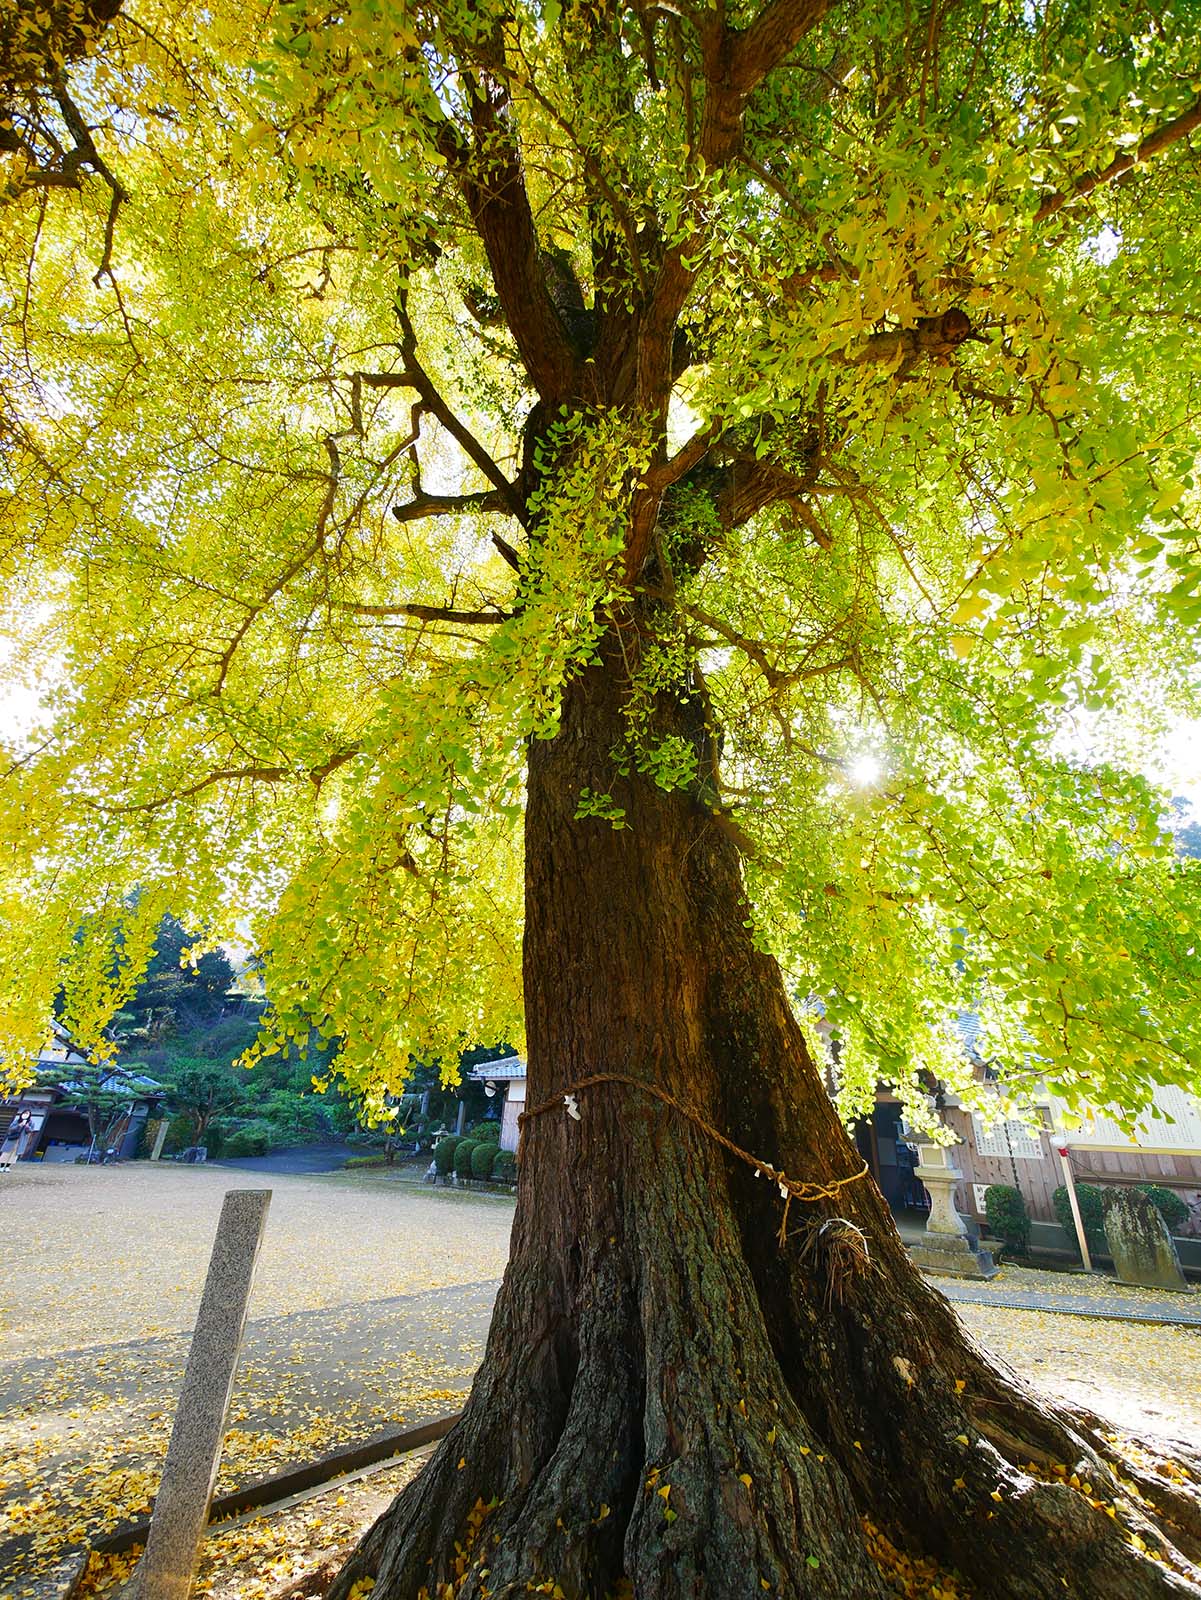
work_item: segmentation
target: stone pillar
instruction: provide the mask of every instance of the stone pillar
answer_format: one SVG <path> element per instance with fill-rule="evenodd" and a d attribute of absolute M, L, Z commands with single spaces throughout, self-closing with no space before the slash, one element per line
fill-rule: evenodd
<path fill-rule="evenodd" d="M 133 1600 L 190 1600 L 201 1539 L 207 1524 L 251 1288 L 271 1190 L 231 1190 L 226 1193 L 183 1379 L 181 1393 L 144 1552 L 134 1576 Z"/>
<path fill-rule="evenodd" d="M 954 1205 L 954 1190 L 962 1175 L 953 1163 L 951 1148 L 923 1142 L 919 1147 L 920 1164 L 915 1168 L 915 1175 L 923 1184 L 931 1196 L 931 1208 L 923 1240 L 910 1247 L 910 1254 L 922 1271 L 962 1277 L 992 1278 L 998 1270 L 989 1251 L 973 1247 L 965 1222 Z"/>

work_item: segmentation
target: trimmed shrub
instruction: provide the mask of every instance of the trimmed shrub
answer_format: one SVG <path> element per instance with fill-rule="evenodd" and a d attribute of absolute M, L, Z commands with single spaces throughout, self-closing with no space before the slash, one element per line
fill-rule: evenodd
<path fill-rule="evenodd" d="M 483 1119 L 471 1125 L 467 1132 L 472 1139 L 478 1142 L 488 1142 L 499 1144 L 501 1125 L 499 1119 Z"/>
<path fill-rule="evenodd" d="M 278 1142 L 277 1131 L 270 1122 L 260 1119 L 249 1123 L 230 1134 L 224 1143 L 222 1154 L 227 1157 L 263 1156 Z"/>
<path fill-rule="evenodd" d="M 472 1176 L 472 1162 L 474 1153 L 477 1148 L 476 1142 L 465 1138 L 458 1142 L 454 1155 L 454 1170 L 456 1177 L 467 1179 Z"/>
<path fill-rule="evenodd" d="M 1184 1200 L 1175 1192 L 1165 1187 L 1151 1183 L 1141 1183 L 1134 1186 L 1148 1196 L 1165 1221 L 1170 1233 L 1176 1234 L 1188 1217 L 1189 1209 Z"/>
<path fill-rule="evenodd" d="M 195 1125 L 193 1117 L 189 1114 L 183 1113 L 170 1117 L 163 1153 L 168 1154 L 175 1154 L 192 1144 Z"/>
<path fill-rule="evenodd" d="M 516 1158 L 513 1152 L 505 1149 L 498 1149 L 494 1158 L 491 1171 L 492 1180 L 508 1183 L 513 1183 L 516 1179 Z"/>
<path fill-rule="evenodd" d="M 1090 1250 L 1106 1251 L 1103 1218 L 1102 1190 L 1095 1185 L 1076 1184 L 1076 1193 L 1081 1216 Z M 1079 1253 L 1071 1207 L 1066 1187 L 1061 1185 L 1053 1192 L 1053 1205 L 1057 1219 L 1066 1234 L 1073 1248 Z"/>
<path fill-rule="evenodd" d="M 495 1158 L 499 1147 L 494 1141 L 487 1140 L 479 1143 L 473 1148 L 471 1158 L 471 1174 L 474 1179 L 488 1179 L 491 1175 Z"/>
<path fill-rule="evenodd" d="M 1106 1190 L 1093 1185 L 1077 1184 L 1076 1192 L 1090 1250 L 1107 1252 L 1103 1218 L 1103 1201 Z M 1141 1183 L 1134 1186 L 1147 1195 L 1163 1217 L 1170 1232 L 1175 1232 L 1186 1220 L 1189 1214 L 1187 1205 L 1174 1191 L 1152 1183 Z M 1053 1202 L 1057 1218 L 1074 1246 L 1076 1245 L 1075 1231 L 1066 1190 L 1062 1185 L 1054 1191 Z"/>
<path fill-rule="evenodd" d="M 446 1176 L 455 1170 L 454 1161 L 457 1148 L 463 1141 L 459 1136 L 451 1135 L 439 1140 L 434 1149 L 434 1158 L 436 1170 L 439 1176 Z"/>
<path fill-rule="evenodd" d="M 990 1230 L 1012 1253 L 1025 1254 L 1028 1248 L 1030 1233 L 1030 1220 L 1024 1199 L 1019 1189 L 1011 1185 L 995 1184 L 985 1190 L 985 1211 Z"/>
<path fill-rule="evenodd" d="M 215 1158 L 221 1154 L 225 1148 L 226 1142 L 226 1134 L 220 1125 L 214 1123 L 209 1126 L 205 1133 L 203 1141 L 210 1159 Z"/>
<path fill-rule="evenodd" d="M 138 1160 L 148 1159 L 153 1148 L 153 1144 L 157 1134 L 161 1119 L 151 1117 L 139 1124 L 138 1138 L 133 1159 Z"/>

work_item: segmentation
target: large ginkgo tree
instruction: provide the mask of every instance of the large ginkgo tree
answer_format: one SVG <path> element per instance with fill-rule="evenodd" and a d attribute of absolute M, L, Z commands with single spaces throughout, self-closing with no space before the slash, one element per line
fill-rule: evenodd
<path fill-rule="evenodd" d="M 103 1055 L 108 1020 L 138 980 L 164 910 L 262 950 L 271 1012 L 261 1050 L 325 1035 L 352 1090 L 374 1106 L 417 1059 L 450 1061 L 477 1039 L 524 1039 L 530 1072 L 512 1253 L 482 1368 L 461 1421 L 348 1564 L 333 1593 L 373 1576 L 377 1595 L 854 1600 L 889 1594 L 884 1536 L 958 1572 L 977 1600 L 1201 1595 L 1201 1468 L 1043 1401 L 984 1356 L 914 1270 L 842 1124 L 889 1081 L 921 1111 L 923 1086 L 962 1079 L 952 1019 L 978 1012 L 988 1054 L 1014 1090 L 1040 1074 L 1067 1099 L 1142 1108 L 1156 1083 L 1195 1084 L 1201 1045 L 1198 864 L 1174 859 L 1132 751 L 1197 688 L 1201 49 L 1187 0 L 764 0 L 207 0 L 44 0 L 0 19 L 0 430 L 7 670 L 43 703 L 7 736 L 0 1045 L 13 1073 L 57 1001 L 77 1039 Z"/>

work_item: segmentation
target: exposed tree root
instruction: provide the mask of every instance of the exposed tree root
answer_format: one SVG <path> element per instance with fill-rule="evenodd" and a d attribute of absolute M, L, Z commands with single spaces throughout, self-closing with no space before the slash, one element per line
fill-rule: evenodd
<path fill-rule="evenodd" d="M 571 1417 L 560 1444 L 525 1493 L 474 1495 L 480 1476 L 455 1449 L 468 1450 L 470 1427 L 446 1441 L 438 1456 L 379 1523 L 331 1591 L 332 1600 L 346 1596 L 357 1578 L 372 1576 L 377 1600 L 480 1600 L 538 1593 L 600 1600 L 604 1595 L 691 1596 L 885 1597 L 897 1594 L 967 1600 L 1064 1594 L 1087 1600 L 1200 1595 L 1201 1576 L 1170 1525 L 1154 1520 L 1127 1478 L 1109 1476 L 1106 1467 L 1082 1478 L 1083 1461 L 1016 1465 L 981 1439 L 964 1450 L 945 1515 L 966 1527 L 973 1560 L 959 1563 L 915 1530 L 883 1526 L 866 1513 L 831 1515 L 845 1510 L 847 1480 L 830 1457 L 776 1425 L 761 1479 L 733 1472 L 728 1452 L 715 1465 L 713 1449 L 727 1452 L 732 1437 L 745 1452 L 749 1433 L 717 1424 L 684 1455 L 656 1465 L 643 1456 L 632 1495 L 616 1458 L 599 1433 L 582 1431 Z M 820 1495 L 826 1511 L 806 1544 L 787 1549 L 798 1533 L 797 1517 L 778 1522 L 780 1484 L 793 1507 Z M 1198 1515 L 1198 1499 L 1176 1489 L 1173 1509 Z M 996 1485 L 982 1498 L 968 1486 L 982 1480 Z M 430 1543 L 429 1531 L 447 1528 L 443 1543 Z"/>

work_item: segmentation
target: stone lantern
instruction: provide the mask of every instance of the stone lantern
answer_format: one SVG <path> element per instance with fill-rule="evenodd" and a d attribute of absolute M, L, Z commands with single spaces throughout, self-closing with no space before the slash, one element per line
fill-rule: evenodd
<path fill-rule="evenodd" d="M 954 1190 L 962 1175 L 952 1161 L 952 1147 L 922 1142 L 918 1144 L 920 1163 L 915 1169 L 915 1176 L 923 1183 L 932 1200 L 924 1237 L 910 1248 L 910 1254 L 921 1270 L 936 1274 L 989 1279 L 996 1275 L 997 1269 L 990 1252 L 973 1243 L 964 1220 L 955 1207 Z"/>

